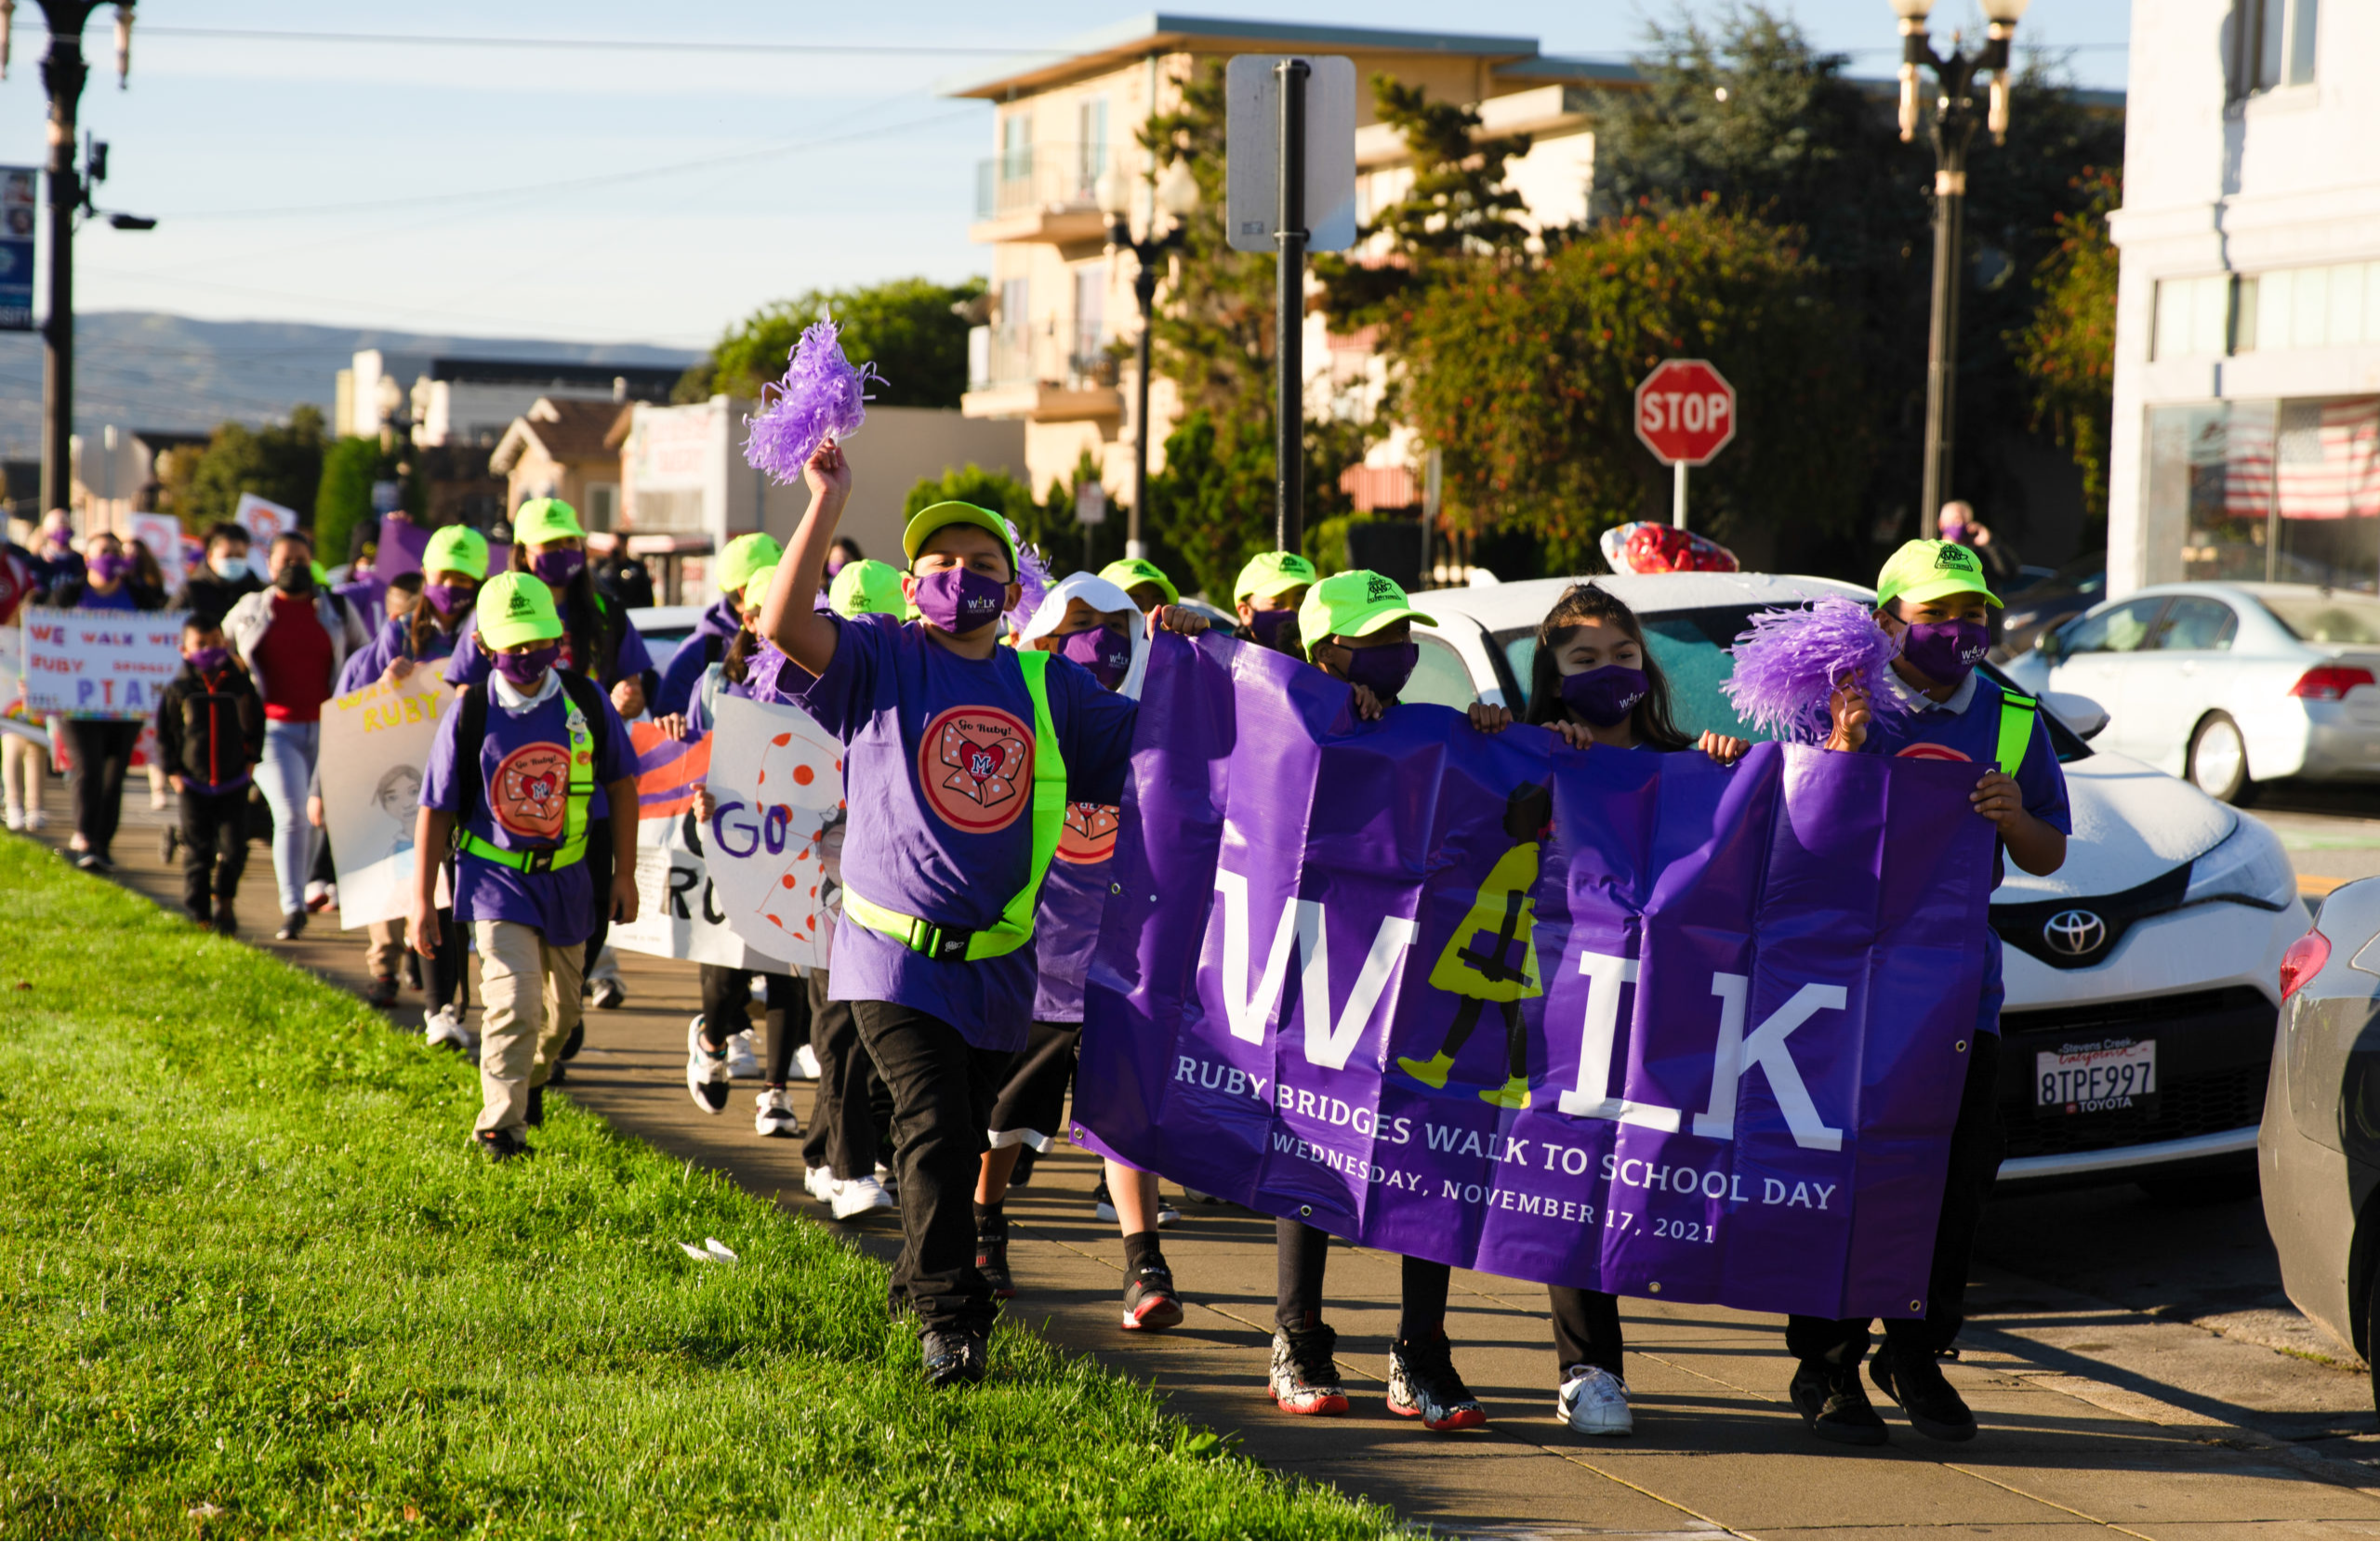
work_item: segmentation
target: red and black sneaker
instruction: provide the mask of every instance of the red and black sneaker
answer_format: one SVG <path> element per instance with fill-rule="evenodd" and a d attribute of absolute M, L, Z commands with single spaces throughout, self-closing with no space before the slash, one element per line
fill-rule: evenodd
<path fill-rule="evenodd" d="M 1274 1337 L 1268 1390 L 1282 1411 L 1295 1415 L 1333 1416 L 1346 1413 L 1349 1402 L 1339 1382 L 1334 1355 L 1335 1333 L 1325 1325 L 1294 1331 L 1277 1328 Z"/>
<path fill-rule="evenodd" d="M 1423 1340 L 1398 1339 L 1392 1343 L 1387 1402 L 1391 1413 L 1421 1419 L 1425 1428 L 1437 1432 L 1483 1428 L 1487 1425 L 1486 1414 L 1452 1365 L 1449 1342 L 1441 1335 Z"/>
<path fill-rule="evenodd" d="M 1006 1251 L 1008 1239 L 1004 1224 L 995 1229 L 980 1226 L 978 1230 L 975 1266 L 985 1281 L 994 1298 L 1003 1300 L 1012 1298 L 1016 1294 L 1016 1288 L 1009 1271 Z"/>
<path fill-rule="evenodd" d="M 1169 1268 L 1161 1260 L 1144 1263 L 1129 1281 L 1124 1293 L 1121 1326 L 1125 1331 L 1158 1331 L 1177 1325 L 1183 1320 L 1183 1311 Z"/>

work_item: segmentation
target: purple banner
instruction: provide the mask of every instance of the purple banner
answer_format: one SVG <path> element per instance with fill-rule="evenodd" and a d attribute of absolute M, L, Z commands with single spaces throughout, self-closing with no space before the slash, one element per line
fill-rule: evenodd
<path fill-rule="evenodd" d="M 1763 744 L 1731 770 L 1696 753 L 1573 752 L 1538 728 L 1484 736 L 1447 708 L 1405 705 L 1370 725 L 1353 718 L 1347 688 L 1279 654 L 1223 639 L 1165 639 L 1144 696 L 1088 996 L 1075 1115 L 1098 1148 L 1188 1185 L 1380 1248 L 1513 1276 L 1635 1295 L 1831 1316 L 1921 1314 L 1949 1143 L 1982 984 L 1991 828 L 1969 809 L 1972 769 Z"/>
<path fill-rule="evenodd" d="M 383 582 L 403 574 L 422 572 L 422 560 L 432 532 L 413 523 L 410 520 L 384 514 L 379 522 L 374 561 L 374 573 Z"/>

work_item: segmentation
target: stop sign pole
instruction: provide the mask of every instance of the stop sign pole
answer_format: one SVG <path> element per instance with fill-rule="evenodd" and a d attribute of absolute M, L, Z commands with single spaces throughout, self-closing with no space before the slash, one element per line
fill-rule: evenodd
<path fill-rule="evenodd" d="M 1736 436 L 1737 393 L 1721 374 L 1706 361 L 1672 359 L 1661 362 L 1637 385 L 1634 401 L 1636 435 L 1655 456 L 1673 469 L 1673 524 L 1681 531 L 1687 527 L 1687 475 L 1689 468 L 1706 464 Z"/>

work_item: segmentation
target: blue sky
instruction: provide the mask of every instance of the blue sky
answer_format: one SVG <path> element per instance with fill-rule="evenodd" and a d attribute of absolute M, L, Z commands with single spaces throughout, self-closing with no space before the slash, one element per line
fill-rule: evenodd
<path fill-rule="evenodd" d="M 804 289 L 916 273 L 953 279 L 985 266 L 966 238 L 974 160 L 989 152 L 989 105 L 939 99 L 933 84 L 992 60 L 962 54 L 701 53 L 401 46 L 173 35 L 174 27 L 998 49 L 1050 46 L 1145 8 L 1104 0 L 1041 0 L 996 7 L 924 0 L 865 7 L 723 0 L 695 8 L 593 0 L 416 1 L 404 7 L 291 0 L 139 0 L 130 90 L 115 89 L 105 10 L 86 34 L 95 67 L 83 123 L 113 146 L 102 205 L 159 216 L 159 230 L 139 235 L 93 225 L 78 242 L 81 307 L 700 347 L 754 306 Z M 1583 0 L 1521 0 L 1456 10 L 1420 0 L 1188 1 L 1173 11 L 1537 35 L 1547 52 L 1624 57 L 1642 38 L 1646 16 L 1682 17 L 1688 7 Z M 2074 48 L 2068 65 L 2082 85 L 2122 86 L 2128 0 L 2034 0 L 2019 37 Z M 19 5 L 13 65 L 0 91 L 0 164 L 36 164 L 43 156 L 39 10 Z M 1897 38 L 1887 0 L 1789 0 L 1784 5 L 1822 46 L 1857 53 L 1858 73 L 1889 73 Z M 1972 0 L 1938 0 L 1935 27 L 1980 26 Z"/>

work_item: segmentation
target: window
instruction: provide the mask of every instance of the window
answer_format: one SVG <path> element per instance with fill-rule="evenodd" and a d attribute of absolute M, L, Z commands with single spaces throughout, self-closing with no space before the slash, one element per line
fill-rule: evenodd
<path fill-rule="evenodd" d="M 1006 181 L 1025 180 L 1030 177 L 1032 162 L 1032 123 L 1029 112 L 1021 111 L 1001 118 L 1000 178 Z"/>
<path fill-rule="evenodd" d="M 2288 400 L 2237 400 L 2149 408 L 2145 516 L 2152 535 L 2150 578 L 2160 583 L 2177 579 L 2283 582 L 2372 591 L 2380 570 L 2380 397 Z"/>
<path fill-rule="evenodd" d="M 2192 596 L 2175 597 L 2162 622 L 2154 647 L 2166 651 L 2223 652 L 2230 650 L 2237 629 L 2237 615 L 2226 603 L 2210 598 Z"/>
<path fill-rule="evenodd" d="M 1419 645 L 1419 657 L 1413 673 L 1398 698 L 1401 703 L 1429 703 L 1465 711 L 1479 696 L 1463 662 L 1452 647 L 1435 638 L 1417 635 L 1413 640 Z"/>
<path fill-rule="evenodd" d="M 2354 597 L 2334 592 L 2300 595 L 2268 595 L 2262 598 L 2266 608 L 2298 639 L 2311 643 L 2369 646 L 2380 642 L 2380 602 L 2370 597 Z"/>
<path fill-rule="evenodd" d="M 2103 652 L 2132 652 L 2143 650 L 2168 599 L 2163 596 L 2152 596 L 2122 603 L 2069 625 L 2062 635 L 2059 652 L 2067 657 Z"/>
<path fill-rule="evenodd" d="M 2234 276 L 2222 273 L 2193 278 L 2160 280 L 2156 284 L 2151 358 L 2161 360 L 2204 356 L 2222 356 L 2231 351 L 2231 328 Z"/>
<path fill-rule="evenodd" d="M 1074 333 L 1071 366 L 1080 373 L 1093 370 L 1106 337 L 1104 312 L 1106 291 L 1107 268 L 1104 262 L 1084 265 L 1074 270 Z"/>
<path fill-rule="evenodd" d="M 1082 101 L 1078 107 L 1078 196 L 1085 201 L 1095 197 L 1097 181 L 1108 166 L 1108 100 L 1103 96 Z"/>
<path fill-rule="evenodd" d="M 586 525 L 589 530 L 609 531 L 616 527 L 620 488 L 616 482 L 597 481 L 586 485 Z"/>
<path fill-rule="evenodd" d="M 2283 86 L 2307 85 L 2314 80 L 2319 0 L 2239 0 L 2235 9 L 2234 96 L 2243 97 Z"/>

